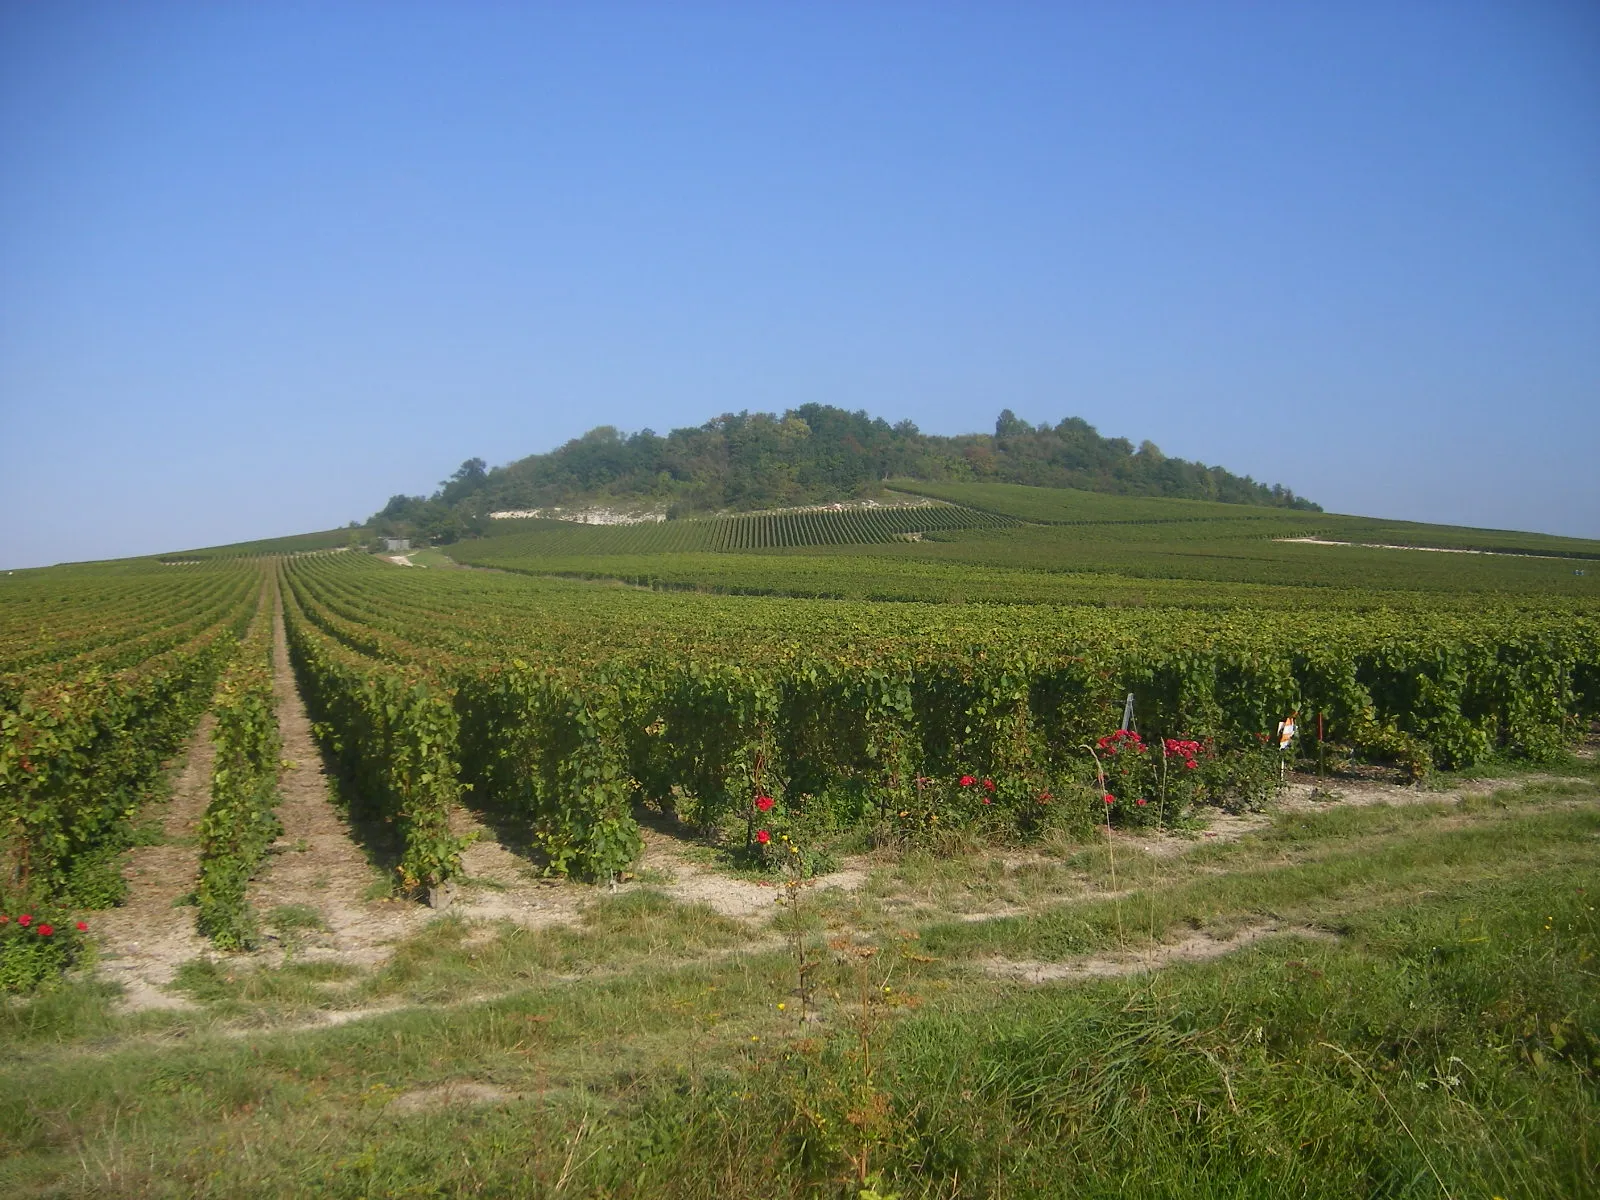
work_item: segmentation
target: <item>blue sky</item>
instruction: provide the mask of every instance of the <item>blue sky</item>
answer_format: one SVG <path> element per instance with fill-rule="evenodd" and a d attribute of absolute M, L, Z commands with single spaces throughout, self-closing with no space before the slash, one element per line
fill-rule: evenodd
<path fill-rule="evenodd" d="M 825 401 L 946 433 L 989 428 L 1002 407 L 1034 422 L 1078 414 L 1114 434 L 1289 486 L 1339 511 L 1600 537 L 1600 8 L 1583 0 L 1431 3 L 674 4 L 45 4 L 0 2 L 0 566 L 144 553 L 329 527 L 370 514 L 392 493 L 426 491 L 472 454 L 496 463 L 548 449 L 596 424 L 663 430 L 729 412 Z"/>

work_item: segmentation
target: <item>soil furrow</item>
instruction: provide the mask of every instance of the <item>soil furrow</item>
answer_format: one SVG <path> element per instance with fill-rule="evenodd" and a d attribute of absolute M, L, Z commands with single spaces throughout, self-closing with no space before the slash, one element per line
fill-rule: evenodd
<path fill-rule="evenodd" d="M 381 898 L 381 874 L 368 861 L 330 795 L 332 783 L 291 668 L 280 597 L 274 611 L 274 676 L 284 769 L 279 781 L 280 804 L 277 811 L 284 829 L 249 893 L 266 931 L 266 949 L 287 948 L 287 937 L 305 957 L 335 957 L 348 962 L 373 963 L 387 957 L 389 945 L 418 927 L 428 915 L 417 905 Z M 306 927 L 312 913 L 323 929 Z"/>
<path fill-rule="evenodd" d="M 92 926 L 99 950 L 98 975 L 124 988 L 124 1003 L 128 1008 L 185 1007 L 187 1002 L 162 990 L 175 974 L 180 963 L 204 951 L 208 943 L 195 932 L 195 907 L 182 902 L 194 891 L 198 868 L 198 823 L 209 803 L 214 747 L 211 737 L 213 721 L 209 711 L 200 721 L 185 750 L 185 762 L 161 811 L 162 843 L 135 847 L 127 853 L 123 874 L 130 888 L 124 904 L 93 917 Z"/>

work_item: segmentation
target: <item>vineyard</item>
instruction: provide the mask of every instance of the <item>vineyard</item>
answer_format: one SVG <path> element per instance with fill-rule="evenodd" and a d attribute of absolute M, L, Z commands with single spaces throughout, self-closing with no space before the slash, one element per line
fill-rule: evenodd
<path fill-rule="evenodd" d="M 549 519 L 500 520 L 495 542 L 512 554 L 547 555 L 628 554 L 672 554 L 701 551 L 716 552 L 814 546 L 872 545 L 902 541 L 941 531 L 1002 528 L 1017 524 L 1016 519 L 955 504 L 929 502 L 869 507 L 845 506 L 613 526 L 579 524 Z"/>
<path fill-rule="evenodd" d="M 1468 593 L 1544 603 L 1563 597 L 1589 609 L 1600 600 L 1600 568 L 1600 542 L 1403 523 L 1197 501 L 1134 498 L 1010 485 L 896 485 L 934 494 L 951 505 L 941 525 L 923 508 L 765 515 L 620 527 L 583 526 L 553 521 L 498 522 L 492 536 L 450 547 L 462 563 L 532 574 L 559 575 L 736 594 L 871 599 L 1066 604 L 1111 602 L 1142 593 L 1152 603 L 1220 607 L 1257 605 L 1433 607 L 1476 604 Z M 1479 553 L 1410 552 L 1379 548 L 1406 544 Z M 871 534 L 859 528 L 869 518 L 900 523 Z M 1348 544 L 1318 545 L 1288 540 L 1307 537 Z"/>
<path fill-rule="evenodd" d="M 1281 543 L 1301 532 L 1378 540 L 1369 528 L 1317 514 L 937 485 L 938 505 L 781 512 L 617 528 L 515 520 L 494 536 L 431 550 L 408 569 L 328 535 L 0 576 L 0 947 L 6 1126 L 23 1150 L 0 1178 L 20 1194 L 390 1194 L 466 1192 L 625 1195 L 913 1195 L 1047 1192 L 1062 1177 L 1097 1195 L 1144 1178 L 1155 1194 L 1187 1194 L 1192 1179 L 1301 1179 L 1300 1194 L 1424 1194 L 1436 1175 L 1456 1194 L 1569 1195 L 1590 1174 L 1600 1044 L 1593 986 L 1594 765 L 1578 755 L 1600 715 L 1600 618 L 1582 544 L 1526 535 L 1512 558 Z M 1472 773 L 1522 773 L 1523 791 L 1473 790 Z M 1434 540 L 1486 542 L 1480 531 L 1434 531 Z M 606 1155 L 573 1154 L 589 1136 L 606 1138 Z"/>
<path fill-rule="evenodd" d="M 817 547 L 892 541 L 911 531 L 961 530 L 997 562 L 1063 525 L 1022 525 L 1022 517 L 945 504 L 781 513 L 619 528 L 543 523 L 457 552 L 521 572 L 406 571 L 352 552 L 62 569 L 8 587 L 3 631 L 5 890 L 65 904 L 105 904 L 118 898 L 114 863 L 142 791 L 214 699 L 220 752 L 198 891 L 201 927 L 226 946 L 251 941 L 246 882 L 274 833 L 268 599 L 281 593 L 291 656 L 309 707 L 352 797 L 353 817 L 391 829 L 403 850 L 395 869 L 404 888 L 434 888 L 460 875 L 462 845 L 451 819 L 462 804 L 526 821 L 542 869 L 589 879 L 614 877 L 638 852 L 638 807 L 673 814 L 716 838 L 738 827 L 755 858 L 750 797 L 768 796 L 762 829 L 817 840 L 868 824 L 898 838 L 968 823 L 1014 839 L 1048 826 L 1087 828 L 1101 791 L 1129 802 L 1110 814 L 1120 824 L 1181 819 L 1193 805 L 1250 793 L 1276 764 L 1262 740 L 1292 711 L 1316 715 L 1299 753 L 1388 764 L 1413 776 L 1502 757 L 1548 758 L 1573 741 L 1600 707 L 1600 625 L 1544 560 L 1454 559 L 1458 585 L 1512 567 L 1544 571 L 1538 602 L 1510 588 L 1464 601 L 1411 590 L 1213 582 L 951 563 L 942 553 L 965 543 L 903 547 L 921 558 L 844 556 Z M 1200 762 L 1172 764 L 1160 753 L 1142 775 L 1107 771 L 1086 748 L 1117 726 L 1130 693 L 1142 731 L 1204 746 Z M 1181 523 L 1194 546 L 1221 547 L 1214 507 L 1186 501 L 1161 518 L 1142 500 L 1124 510 L 1134 531 Z M 632 579 L 655 586 L 761 594 L 736 597 L 599 589 L 557 575 L 630 577 L 618 564 L 656 564 Z M 1225 520 L 1270 528 L 1319 516 L 1264 510 Z M 1302 547 L 1256 539 L 1291 576 Z M 977 808 L 949 783 L 966 777 L 991 781 Z M 1043 499 L 1029 493 L 1010 507 L 1037 518 Z M 1070 525 L 1082 548 L 1104 525 Z M 975 498 L 993 509 L 1008 495 L 992 488 Z M 1130 803 L 1155 790 L 1161 803 L 1140 812 Z"/>
<path fill-rule="evenodd" d="M 1600 559 L 1600 541 L 1507 531 L 1437 525 L 1326 513 L 1250 507 L 1211 501 L 1118 496 L 1072 489 L 1034 487 L 1006 484 L 938 483 L 893 481 L 897 491 L 936 499 L 1034 524 L 1066 526 L 1199 526 L 1182 539 L 1201 542 L 1222 538 L 1258 536 L 1281 537 L 1305 535 L 1356 543 L 1476 551 L 1488 553 Z"/>
<path fill-rule="evenodd" d="M 142 791 L 210 704 L 212 688 L 255 610 L 261 572 L 251 565 L 176 572 L 159 566 L 37 573 L 8 586 L 0 656 L 0 819 L 6 831 L 0 880 L 8 895 L 37 889 L 71 903 L 97 905 L 116 900 L 120 889 L 112 857 L 121 847 Z"/>
<path fill-rule="evenodd" d="M 1323 738 L 1340 754 L 1393 763 L 1415 775 L 1507 755 L 1539 759 L 1560 752 L 1600 707 L 1600 629 L 1591 616 L 1481 606 L 1475 611 L 1198 613 L 1181 610 L 1035 609 L 1020 623 L 1013 610 L 640 594 L 473 572 L 396 573 L 367 559 L 299 559 L 287 571 L 291 643 L 314 710 L 364 797 L 406 833 L 405 880 L 434 885 L 457 871 L 458 849 L 444 832 L 456 800 L 519 807 L 553 870 L 602 879 L 626 867 L 638 845 L 631 809 L 638 802 L 680 814 L 706 830 L 743 817 L 753 795 L 773 798 L 762 825 L 799 833 L 880 820 L 909 834 L 933 821 L 981 821 L 1020 834 L 1049 820 L 1084 826 L 1093 810 L 1081 800 L 1096 771 L 1083 748 L 1116 726 L 1130 691 L 1144 731 L 1200 740 L 1209 748 L 1204 792 L 1219 800 L 1261 771 L 1261 739 L 1292 710 L 1319 714 Z M 966 775 L 994 782 L 985 806 L 962 805 L 943 784 Z M 1120 821 L 1151 819 L 1129 808 L 1116 811 Z"/>

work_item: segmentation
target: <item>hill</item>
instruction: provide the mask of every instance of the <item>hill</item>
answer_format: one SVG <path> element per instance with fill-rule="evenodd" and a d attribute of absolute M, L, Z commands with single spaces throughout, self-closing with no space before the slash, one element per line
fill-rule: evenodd
<path fill-rule="evenodd" d="M 910 420 L 891 425 L 881 418 L 812 403 L 781 414 L 740 412 L 661 436 L 647 429 L 629 435 L 603 425 L 549 453 L 533 455 L 491 470 L 481 458 L 468 461 L 430 497 L 397 495 L 371 520 L 378 532 L 448 541 L 484 530 L 488 513 L 580 505 L 652 510 L 672 517 L 723 511 L 743 512 L 874 496 L 891 477 L 935 483 L 1008 483 L 1130 496 L 1176 498 L 1311 511 L 1321 508 L 1279 484 L 1269 486 L 1219 467 L 1166 456 L 1153 442 L 1104 437 L 1081 417 L 1035 426 L 1004 410 L 992 434 L 924 435 Z"/>

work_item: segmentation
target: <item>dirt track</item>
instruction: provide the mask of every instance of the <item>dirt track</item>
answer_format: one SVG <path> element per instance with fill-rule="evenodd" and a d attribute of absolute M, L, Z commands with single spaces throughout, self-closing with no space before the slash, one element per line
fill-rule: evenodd
<path fill-rule="evenodd" d="M 284 830 L 250 890 L 250 901 L 262 918 L 268 935 L 263 949 L 280 951 L 285 946 L 272 914 L 287 905 L 314 910 L 326 931 L 296 931 L 297 950 L 308 957 L 330 956 L 355 963 L 374 963 L 387 956 L 388 945 L 421 925 L 428 912 L 415 904 L 368 898 L 381 879 L 351 834 L 350 827 L 331 799 L 331 782 L 291 669 L 280 601 L 274 615 L 274 684 L 285 768 L 279 780 L 280 803 L 277 811 Z"/>
<path fill-rule="evenodd" d="M 194 931 L 196 908 L 179 903 L 195 886 L 198 864 L 197 825 L 208 803 L 214 748 L 211 738 L 212 720 L 209 713 L 202 718 L 185 751 L 185 762 L 159 815 L 164 842 L 131 849 L 122 873 L 130 885 L 124 905 L 91 917 L 91 931 L 99 949 L 98 974 L 124 987 L 126 1004 L 138 1008 L 185 1006 L 185 1001 L 164 991 L 181 963 L 205 951 L 209 943 Z"/>

